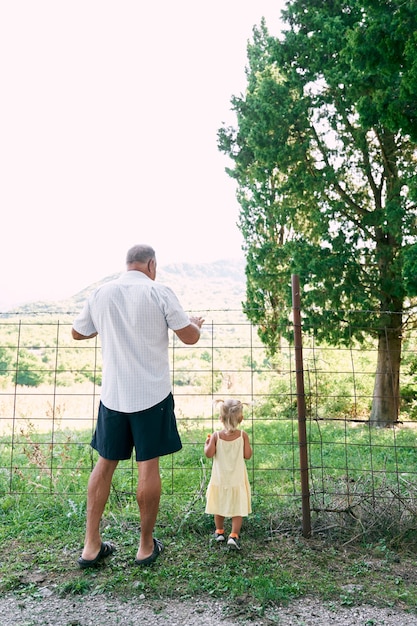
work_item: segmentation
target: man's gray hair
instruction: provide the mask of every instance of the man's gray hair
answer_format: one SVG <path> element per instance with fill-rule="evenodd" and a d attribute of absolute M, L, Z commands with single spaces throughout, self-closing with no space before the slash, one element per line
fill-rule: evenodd
<path fill-rule="evenodd" d="M 155 258 L 155 251 L 151 246 L 143 244 L 139 244 L 134 246 L 128 250 L 126 260 L 126 264 L 141 263 L 147 263 L 151 260 Z"/>

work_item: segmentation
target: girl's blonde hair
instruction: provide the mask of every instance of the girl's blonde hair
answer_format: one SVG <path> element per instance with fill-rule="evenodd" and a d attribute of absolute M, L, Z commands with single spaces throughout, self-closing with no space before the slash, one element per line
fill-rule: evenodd
<path fill-rule="evenodd" d="M 223 424 L 228 432 L 232 432 L 236 430 L 243 418 L 243 403 L 238 400 L 234 399 L 228 399 L 224 400 L 220 399 L 216 399 L 213 404 L 220 407 L 220 419 Z"/>

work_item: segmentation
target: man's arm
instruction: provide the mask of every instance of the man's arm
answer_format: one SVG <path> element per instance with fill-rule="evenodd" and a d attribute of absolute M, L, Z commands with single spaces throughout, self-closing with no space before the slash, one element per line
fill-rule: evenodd
<path fill-rule="evenodd" d="M 73 327 L 71 331 L 73 339 L 77 340 L 81 340 L 93 338 L 93 337 L 97 336 L 97 334 L 99 333 L 95 332 L 88 336 L 83 335 L 79 333 L 78 333 Z"/>
<path fill-rule="evenodd" d="M 184 344 L 191 345 L 197 343 L 200 337 L 200 329 L 204 322 L 204 319 L 200 317 L 190 317 L 190 324 L 183 328 L 178 330 L 173 331 Z"/>

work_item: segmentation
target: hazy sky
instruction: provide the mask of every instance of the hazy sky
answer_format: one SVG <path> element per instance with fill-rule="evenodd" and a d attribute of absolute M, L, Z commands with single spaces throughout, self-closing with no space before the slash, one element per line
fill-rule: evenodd
<path fill-rule="evenodd" d="M 246 46 L 253 27 L 265 16 L 270 33 L 278 34 L 282 27 L 279 20 L 284 0 L 212 0 L 208 3 L 189 0 L 147 2 L 139 0 L 5 0 L 0 3 L 0 156 L 1 180 L 0 311 L 7 306 L 36 299 L 57 299 L 67 297 L 105 276 L 123 270 L 126 250 L 133 244 L 146 241 L 155 247 L 160 266 L 174 261 L 203 262 L 242 255 L 234 183 L 225 173 L 226 158 L 217 151 L 216 132 L 223 122 L 232 122 L 229 99 L 245 89 Z"/>

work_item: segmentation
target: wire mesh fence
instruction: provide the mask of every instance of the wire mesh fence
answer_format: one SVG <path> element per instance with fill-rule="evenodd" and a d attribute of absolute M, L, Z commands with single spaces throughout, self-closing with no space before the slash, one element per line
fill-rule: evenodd
<path fill-rule="evenodd" d="M 236 397 L 246 404 L 243 428 L 249 433 L 254 453 L 247 465 L 254 499 L 267 498 L 278 506 L 290 500 L 301 505 L 299 427 L 294 343 L 283 341 L 277 355 L 269 357 L 255 329 L 239 311 L 212 311 L 207 318 L 199 344 L 192 346 L 183 345 L 172 334 L 169 350 L 177 419 L 183 444 L 182 452 L 160 459 L 164 495 L 192 496 L 204 494 L 211 466 L 203 451 L 206 434 L 220 427 L 213 403 L 216 398 Z M 403 345 L 400 420 L 390 428 L 375 428 L 369 420 L 378 346 L 371 340 L 365 345 L 352 344 L 345 349 L 316 344 L 313 333 L 303 333 L 303 368 L 305 391 L 309 502 L 311 513 L 334 513 L 359 522 L 382 506 L 395 507 L 396 515 L 414 517 L 417 511 L 414 485 L 417 472 L 417 396 L 415 384 L 417 337 L 410 330 Z M 88 477 L 96 457 L 89 444 L 94 430 L 100 396 L 101 370 L 101 352 L 98 338 L 82 342 L 73 342 L 70 331 L 73 315 L 27 315 L 23 318 L 4 313 L 0 318 L 0 494 L 84 494 Z M 136 464 L 132 460 L 120 463 L 114 479 L 114 490 L 133 494 L 136 487 Z"/>

